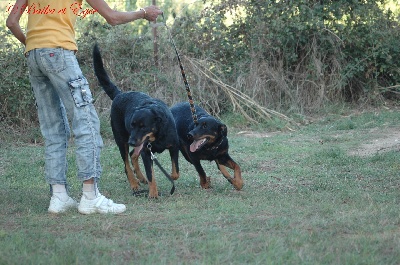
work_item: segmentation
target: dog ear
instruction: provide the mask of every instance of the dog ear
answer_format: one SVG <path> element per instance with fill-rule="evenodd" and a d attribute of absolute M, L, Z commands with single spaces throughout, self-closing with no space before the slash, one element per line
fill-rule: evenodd
<path fill-rule="evenodd" d="M 225 138 L 227 135 L 227 126 L 225 124 L 221 124 L 220 126 L 219 124 L 219 131 L 220 135 L 224 136 Z"/>

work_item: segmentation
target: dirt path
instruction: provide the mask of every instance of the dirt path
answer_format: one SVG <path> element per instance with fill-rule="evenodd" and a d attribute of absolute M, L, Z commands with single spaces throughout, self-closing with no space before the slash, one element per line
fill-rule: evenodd
<path fill-rule="evenodd" d="M 366 136 L 369 140 L 361 145 L 356 149 L 350 150 L 349 153 L 350 155 L 365 156 L 373 155 L 378 153 L 391 151 L 396 150 L 400 151 L 400 127 L 394 127 L 390 128 L 386 128 L 382 130 L 381 128 L 376 128 L 365 131 Z M 280 133 L 258 133 L 250 131 L 243 131 L 236 134 L 249 137 L 263 138 L 270 137 Z"/>
<path fill-rule="evenodd" d="M 362 145 L 358 148 L 349 152 L 352 155 L 367 156 L 372 155 L 377 153 L 386 152 L 394 150 L 400 151 L 400 128 L 385 128 L 385 130 L 381 130 L 378 128 L 374 128 L 376 129 L 372 129 L 367 133 L 371 135 L 370 140 Z"/>

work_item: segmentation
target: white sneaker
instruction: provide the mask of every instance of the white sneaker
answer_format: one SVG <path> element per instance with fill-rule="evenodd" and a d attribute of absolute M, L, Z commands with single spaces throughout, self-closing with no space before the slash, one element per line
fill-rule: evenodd
<path fill-rule="evenodd" d="M 48 210 L 49 213 L 61 213 L 66 211 L 71 208 L 76 208 L 78 205 L 76 201 L 70 197 L 68 197 L 68 200 L 64 202 L 60 200 L 57 196 L 52 196 L 50 202 L 50 204 Z"/>
<path fill-rule="evenodd" d="M 118 214 L 122 213 L 126 210 L 126 206 L 123 204 L 117 204 L 112 201 L 112 200 L 107 198 L 103 195 L 99 194 L 100 195 L 96 198 L 92 200 L 88 199 L 83 195 L 80 202 L 78 207 L 78 211 L 82 214 L 103 213 L 101 214 L 109 213 L 114 214 Z"/>

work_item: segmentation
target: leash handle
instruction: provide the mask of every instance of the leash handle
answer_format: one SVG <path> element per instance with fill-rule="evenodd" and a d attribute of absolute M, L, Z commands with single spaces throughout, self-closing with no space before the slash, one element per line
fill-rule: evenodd
<path fill-rule="evenodd" d="M 189 84 L 188 84 L 184 69 L 178 52 L 175 44 L 170 31 L 167 25 L 165 20 L 164 13 L 162 13 L 162 17 L 170 39 L 170 43 L 171 42 L 173 46 L 178 60 L 179 66 L 181 70 L 181 74 L 184 82 L 187 93 L 188 99 L 189 102 L 192 115 L 193 121 L 197 126 L 198 122 L 196 111 L 194 104 L 194 100 L 193 100 Z"/>

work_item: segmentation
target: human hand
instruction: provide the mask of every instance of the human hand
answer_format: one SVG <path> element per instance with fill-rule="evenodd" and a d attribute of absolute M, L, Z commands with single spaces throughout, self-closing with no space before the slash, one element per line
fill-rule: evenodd
<path fill-rule="evenodd" d="M 161 15 L 163 12 L 156 6 L 152 5 L 139 9 L 141 10 L 145 13 L 144 14 L 143 18 L 149 21 L 155 21 L 159 15 Z"/>

